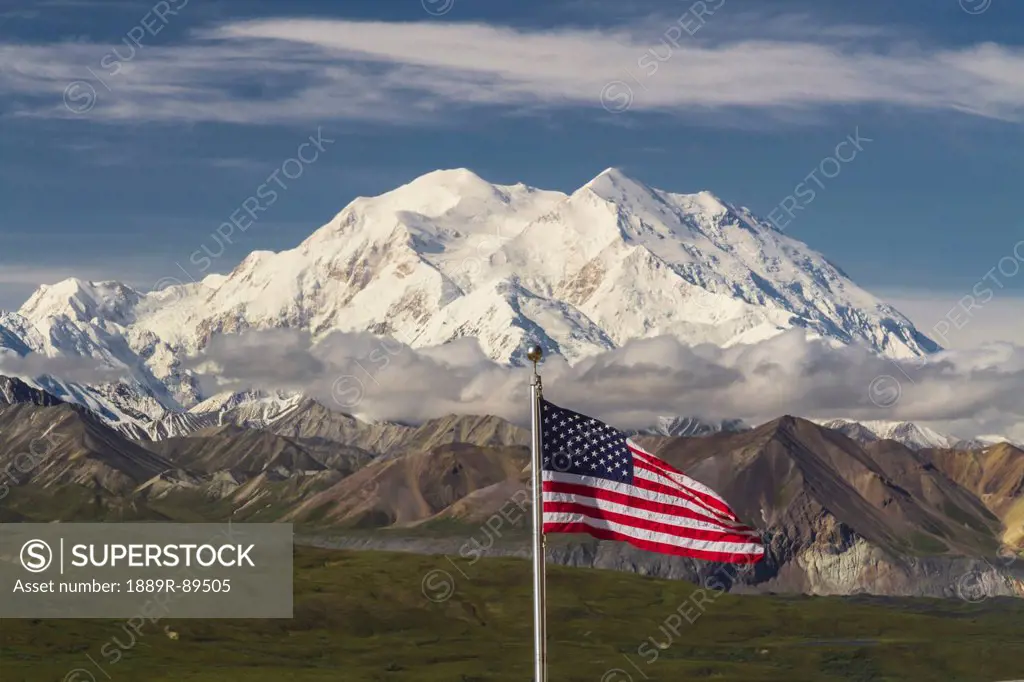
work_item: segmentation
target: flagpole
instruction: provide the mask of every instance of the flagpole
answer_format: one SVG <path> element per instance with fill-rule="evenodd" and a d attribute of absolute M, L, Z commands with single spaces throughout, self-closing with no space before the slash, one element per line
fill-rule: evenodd
<path fill-rule="evenodd" d="M 534 682 L 547 682 L 546 615 L 545 542 L 543 531 L 542 473 L 541 408 L 542 386 L 540 376 L 537 371 L 537 365 L 544 353 L 539 345 L 531 345 L 527 351 L 527 357 L 533 364 L 534 369 L 531 381 L 532 452 L 533 536 L 533 576 L 534 598 L 533 608 L 534 622 Z"/>

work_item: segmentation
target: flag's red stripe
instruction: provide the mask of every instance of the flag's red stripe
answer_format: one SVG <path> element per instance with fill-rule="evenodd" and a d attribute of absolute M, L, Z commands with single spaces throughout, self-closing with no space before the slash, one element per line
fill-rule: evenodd
<path fill-rule="evenodd" d="M 693 490 L 668 477 L 664 472 L 634 456 L 633 464 L 634 466 L 634 483 L 638 480 L 635 472 L 637 469 L 645 471 L 657 477 L 658 481 L 650 481 L 653 483 L 660 483 L 672 489 L 676 495 L 689 501 L 711 515 L 725 518 L 718 510 L 711 508 L 698 497 Z"/>
<path fill-rule="evenodd" d="M 600 500 L 602 499 L 636 508 L 700 521 L 735 532 L 737 531 L 756 532 L 751 528 L 743 525 L 727 524 L 719 518 L 702 515 L 684 507 L 677 506 L 666 502 L 656 502 L 622 493 L 615 492 L 587 485 L 545 480 L 542 484 L 542 490 L 587 496 Z"/>
<path fill-rule="evenodd" d="M 665 514 L 648 510 L 643 510 L 627 505 L 604 499 L 600 500 L 595 499 L 590 496 L 573 493 L 564 493 L 553 491 L 544 491 L 543 496 L 544 503 L 553 502 L 576 502 L 586 505 L 598 507 L 616 513 L 640 516 L 653 523 L 659 523 L 710 532 L 732 535 L 741 535 L 753 537 L 761 537 L 757 531 L 749 530 L 738 530 L 702 521 L 685 518 L 677 515 Z"/>
<path fill-rule="evenodd" d="M 689 549 L 708 552 L 755 555 L 764 553 L 764 547 L 758 539 L 752 538 L 749 543 L 739 544 L 706 540 L 682 539 L 675 536 L 631 525 L 627 525 L 608 519 L 585 516 L 579 513 L 551 512 L 544 512 L 544 524 L 583 523 L 594 528 L 613 531 L 642 541 L 660 544 L 684 546 Z"/>
<path fill-rule="evenodd" d="M 624 541 L 644 550 L 666 554 L 689 557 L 721 563 L 748 564 L 757 563 L 763 559 L 763 554 L 738 554 L 709 551 L 638 539 L 612 530 L 596 528 L 581 522 L 571 523 L 545 523 L 542 530 L 546 533 L 583 533 L 604 540 Z"/>
<path fill-rule="evenodd" d="M 634 456 L 634 463 L 639 462 L 657 469 L 657 473 L 664 476 L 675 484 L 683 487 L 695 496 L 699 498 L 704 505 L 735 520 L 735 514 L 726 502 L 713 491 L 686 474 L 676 469 L 660 459 L 629 443 L 627 445 Z M 676 477 L 683 479 L 679 481 Z"/>
<path fill-rule="evenodd" d="M 738 520 L 735 514 L 724 501 L 697 489 L 675 480 L 670 476 L 664 476 L 672 483 L 683 488 L 691 495 L 697 498 L 698 503 L 717 514 L 722 515 L 731 520 Z M 634 455 L 634 466 L 638 466 L 654 473 L 663 475 L 672 474 L 691 479 L 686 474 L 675 469 L 663 461 L 629 443 L 626 444 Z"/>
<path fill-rule="evenodd" d="M 737 521 L 736 517 L 728 507 L 717 502 L 713 504 L 701 492 L 682 483 L 668 476 L 664 470 L 634 455 L 633 463 L 634 467 L 647 471 L 661 478 L 667 486 L 675 490 L 678 496 L 685 497 L 695 504 L 706 510 L 711 514 L 732 521 Z M 636 476 L 633 481 L 636 482 Z"/>
<path fill-rule="evenodd" d="M 573 502 L 543 502 L 543 509 L 545 513 L 551 512 L 574 513 L 589 517 L 602 519 L 623 525 L 670 535 L 686 540 L 696 540 L 727 543 L 750 544 L 758 544 L 759 539 L 749 536 L 717 531 L 713 531 L 676 526 L 646 519 L 641 516 L 634 516 Z"/>
<path fill-rule="evenodd" d="M 697 492 L 718 504 L 723 505 L 725 509 L 731 512 L 731 510 L 723 497 L 709 487 L 697 481 L 684 472 L 672 466 L 672 465 L 640 447 L 630 439 L 626 441 L 627 446 L 634 454 L 638 454 L 652 464 L 659 466 L 669 473 L 683 477 L 693 482 Z"/>
<path fill-rule="evenodd" d="M 679 488 L 676 484 L 668 485 L 634 475 L 632 485 L 646 492 L 671 498 L 683 499 L 701 509 L 708 510 L 705 506 L 699 504 L 684 496 L 679 494 Z M 745 527 L 742 522 L 724 518 L 716 512 L 706 511 L 701 517 L 728 528 L 736 528 Z"/>

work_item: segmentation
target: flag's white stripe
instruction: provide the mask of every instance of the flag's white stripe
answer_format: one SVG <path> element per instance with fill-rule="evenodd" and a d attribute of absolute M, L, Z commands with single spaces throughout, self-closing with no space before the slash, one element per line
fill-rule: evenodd
<path fill-rule="evenodd" d="M 696 508 L 701 510 L 704 515 L 709 516 L 715 519 L 720 519 L 723 524 L 737 524 L 736 520 L 725 515 L 722 511 L 711 506 L 706 502 L 702 500 L 691 490 L 682 489 L 678 494 L 681 499 L 685 499 Z M 680 484 L 676 481 L 667 478 L 663 474 L 646 470 L 639 467 L 634 467 L 634 485 L 637 478 L 675 490 L 680 489 Z"/>
<path fill-rule="evenodd" d="M 759 538 L 760 534 L 756 531 L 741 531 L 702 521 L 652 511 L 606 500 L 589 497 L 579 494 L 543 491 L 543 502 L 574 502 L 608 511 L 640 518 L 647 521 L 685 528 L 723 534 L 742 535 Z M 549 513 L 545 512 L 545 520 Z"/>
<path fill-rule="evenodd" d="M 596 477 L 562 473 L 545 470 L 541 473 L 543 480 L 550 480 L 570 484 L 582 485 L 627 495 L 657 503 L 669 504 L 683 508 L 706 517 L 712 516 L 708 522 L 715 522 L 715 518 L 703 507 L 692 502 L 686 498 L 659 493 L 642 489 L 632 485 Z M 743 524 L 723 519 L 720 525 L 730 528 L 735 528 Z"/>
<path fill-rule="evenodd" d="M 674 473 L 667 469 L 668 464 L 636 445 L 632 440 L 628 440 L 628 445 L 640 453 L 642 458 L 652 465 L 659 466 L 664 470 L 666 476 L 672 478 L 681 485 L 698 491 L 716 500 L 727 507 L 731 509 L 726 501 L 718 494 L 710 488 L 699 482 L 681 473 Z"/>
<path fill-rule="evenodd" d="M 610 530 L 635 539 L 690 549 L 727 554 L 758 556 L 765 554 L 761 544 L 741 544 L 689 539 L 623 524 L 608 520 L 590 517 L 580 513 L 560 513 L 544 514 L 544 523 L 581 523 L 594 528 Z"/>

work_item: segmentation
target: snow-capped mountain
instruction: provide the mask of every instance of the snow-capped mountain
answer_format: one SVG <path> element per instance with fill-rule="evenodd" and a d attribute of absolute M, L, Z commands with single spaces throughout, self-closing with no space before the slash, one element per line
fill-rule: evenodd
<path fill-rule="evenodd" d="M 694 417 L 663 416 L 658 419 L 656 423 L 646 428 L 630 432 L 639 435 L 654 435 L 674 437 L 700 437 L 716 433 L 734 433 L 748 430 L 752 428 L 741 419 L 730 419 L 718 421 L 709 421 Z"/>
<path fill-rule="evenodd" d="M 0 407 L 21 403 L 30 403 L 43 406 L 51 406 L 63 403 L 59 399 L 45 391 L 35 388 L 18 379 L 0 375 Z"/>
<path fill-rule="evenodd" d="M 179 362 L 184 355 L 202 349 L 215 334 L 284 327 L 308 330 L 317 338 L 335 330 L 383 333 L 420 348 L 467 336 L 477 337 L 486 353 L 497 361 L 519 363 L 526 340 L 536 340 L 573 361 L 638 338 L 669 334 L 691 344 L 708 342 L 724 346 L 764 339 L 796 326 L 836 344 L 860 344 L 896 359 L 919 355 L 939 349 L 898 312 L 861 289 L 821 255 L 755 216 L 706 192 L 679 195 L 655 189 L 610 168 L 570 195 L 520 185 L 494 185 L 463 169 L 432 172 L 381 196 L 356 199 L 296 248 L 281 252 L 254 251 L 228 275 L 211 275 L 202 281 L 144 294 L 117 282 L 91 283 L 73 279 L 40 288 L 18 312 L 0 317 L 0 353 L 85 357 L 124 373 L 125 396 L 106 387 L 97 398 L 109 401 L 108 411 L 159 417 L 165 410 L 178 411 L 205 398 Z M 76 387 L 62 387 L 72 397 Z"/>
<path fill-rule="evenodd" d="M 894 440 L 914 450 L 919 450 L 931 448 L 944 449 L 976 450 L 1004 442 L 1020 446 L 1004 436 L 989 435 L 966 439 L 953 435 L 939 432 L 923 425 L 912 422 L 876 420 L 857 421 L 846 419 L 830 419 L 828 420 L 812 420 L 824 427 L 842 432 L 853 440 L 864 443 L 880 440 Z"/>
<path fill-rule="evenodd" d="M 80 404 L 97 413 L 115 428 L 128 436 L 136 436 L 152 418 L 176 407 L 177 403 L 164 384 L 156 378 L 120 335 L 123 329 L 96 316 L 86 319 L 87 309 L 79 305 L 94 302 L 87 288 L 105 287 L 108 283 L 97 285 L 69 280 L 58 285 L 66 292 L 74 292 L 65 299 L 67 307 L 64 313 L 42 316 L 37 325 L 19 313 L 0 313 L 0 371 L 17 374 L 31 387 L 46 391 L 63 400 Z M 79 381 L 57 376 L 62 368 L 68 372 L 76 367 L 95 370 Z M 44 356 L 57 360 L 48 364 L 50 373 L 32 370 L 43 367 L 37 361 L 22 365 L 16 360 Z M 117 285 L 135 295 L 133 290 Z M 13 362 L 14 370 L 7 366 Z"/>
<path fill-rule="evenodd" d="M 43 347 L 43 340 L 30 322 L 18 314 L 0 311 L 0 357 L 22 357 Z"/>
<path fill-rule="evenodd" d="M 187 435 L 198 430 L 227 424 L 249 428 L 268 428 L 276 421 L 286 417 L 300 407 L 306 399 L 302 395 L 279 392 L 270 394 L 258 391 L 223 392 L 182 411 L 169 411 L 159 418 L 147 424 L 141 437 L 152 440 L 159 440 L 170 437 Z"/>
<path fill-rule="evenodd" d="M 391 334 L 416 346 L 436 345 L 465 335 L 478 337 L 486 353 L 498 361 L 517 362 L 526 339 L 537 339 L 571 361 L 643 337 L 669 333 L 688 343 L 712 342 L 721 345 L 763 339 L 796 325 L 843 343 L 859 342 L 893 357 L 908 357 L 937 349 L 906 318 L 857 287 L 821 255 L 710 194 L 680 195 L 653 190 L 611 168 L 569 196 L 526 187 L 492 185 L 466 170 L 436 171 L 381 197 L 356 200 L 293 251 L 253 253 L 211 292 L 183 294 L 173 305 L 155 307 L 137 323 L 173 345 L 195 350 L 215 333 L 253 328 L 300 327 L 319 335 L 334 329 Z"/>
<path fill-rule="evenodd" d="M 1004 443 L 1009 444 L 1019 449 L 1024 449 L 1024 443 L 1018 440 L 1014 440 L 998 434 L 982 434 L 966 441 L 977 443 L 983 448 Z"/>

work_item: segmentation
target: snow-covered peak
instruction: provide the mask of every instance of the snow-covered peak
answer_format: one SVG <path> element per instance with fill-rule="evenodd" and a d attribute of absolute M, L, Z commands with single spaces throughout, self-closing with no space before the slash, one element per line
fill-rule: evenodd
<path fill-rule="evenodd" d="M 211 289 L 217 289 L 227 280 L 227 276 L 222 274 L 215 273 L 211 273 L 201 280 L 201 284 Z"/>
<path fill-rule="evenodd" d="M 709 191 L 704 190 L 691 194 L 677 194 L 655 189 L 640 180 L 630 176 L 619 168 L 608 168 L 580 188 L 579 192 L 588 191 L 605 200 L 629 209 L 639 209 L 645 212 L 652 209 L 654 214 L 659 214 L 665 202 L 682 206 L 687 213 L 711 216 L 718 216 L 728 213 L 731 209 L 727 203 Z"/>
<path fill-rule="evenodd" d="M 523 343 L 532 338 L 572 362 L 636 339 L 668 334 L 687 344 L 710 343 L 725 346 L 760 341 L 795 327 L 836 344 L 860 344 L 894 358 L 916 356 L 938 348 L 901 314 L 857 286 L 822 255 L 746 211 L 706 191 L 686 195 L 658 190 L 616 169 L 607 169 L 571 195 L 526 186 L 492 184 L 465 168 L 430 172 L 380 196 L 356 198 L 296 247 L 282 252 L 253 251 L 232 272 L 143 294 L 119 283 L 72 280 L 39 289 L 20 311 L 31 328 L 4 334 L 5 352 L 22 352 L 28 338 L 46 354 L 74 354 L 126 369 L 164 403 L 168 390 L 181 405 L 193 405 L 204 397 L 182 367 L 182 357 L 202 349 L 215 335 L 262 329 L 299 328 L 320 339 L 334 330 L 396 335 L 416 346 L 434 346 L 462 337 L 476 337 L 489 357 L 502 362 L 521 363 Z"/>
<path fill-rule="evenodd" d="M 18 313 L 0 311 L 0 359 L 5 354 L 19 356 L 23 356 L 40 349 L 43 345 L 43 340 L 31 322 Z"/>
<path fill-rule="evenodd" d="M 566 196 L 561 192 L 539 190 L 522 184 L 500 185 L 489 183 L 468 169 L 453 169 L 428 173 L 400 187 L 375 197 L 360 197 L 349 204 L 328 223 L 315 232 L 297 249 L 303 257 L 344 257 L 346 266 L 353 256 L 370 262 L 388 254 L 397 257 L 410 249 L 438 266 L 451 259 L 464 260 L 468 257 L 486 257 L 505 241 L 515 237 L 528 222 L 548 211 Z"/>
<path fill-rule="evenodd" d="M 1003 443 L 1007 443 L 1017 448 L 1024 449 L 1024 442 L 1014 440 L 1003 435 L 991 434 L 984 434 L 971 439 L 986 447 Z"/>
<path fill-rule="evenodd" d="M 722 215 L 735 210 L 720 198 L 706 189 L 693 194 L 685 195 L 675 195 L 686 197 L 689 201 L 694 210 L 711 216 Z M 753 222 L 747 217 L 743 215 L 745 223 L 749 227 Z"/>
<path fill-rule="evenodd" d="M 186 412 L 165 415 L 150 432 L 150 436 L 158 439 L 170 435 L 184 435 L 198 429 L 213 425 L 232 424 L 249 428 L 267 428 L 276 421 L 307 407 L 312 401 L 299 394 L 282 392 L 243 391 L 221 393 L 196 405 Z"/>
<path fill-rule="evenodd" d="M 387 204 L 387 209 L 415 212 L 430 217 L 438 217 L 461 208 L 460 213 L 505 203 L 504 196 L 498 187 L 489 183 L 467 169 L 441 170 L 426 174 L 409 183 L 378 197 L 378 204 Z"/>
<path fill-rule="evenodd" d="M 130 320 L 132 308 L 139 301 L 141 294 L 123 283 L 115 281 L 92 282 L 74 278 L 70 278 L 52 285 L 42 285 L 18 311 L 25 318 L 37 324 L 49 318 L 64 316 L 77 322 L 86 322 L 94 318 L 99 318 L 122 323 Z"/>
<path fill-rule="evenodd" d="M 214 395 L 190 408 L 189 412 L 197 414 L 226 411 L 246 404 L 261 403 L 269 405 L 277 405 L 282 408 L 296 404 L 302 400 L 302 395 L 278 391 L 273 392 L 254 390 L 248 391 L 224 392 Z"/>
<path fill-rule="evenodd" d="M 967 439 L 954 435 L 940 432 L 922 424 L 906 421 L 871 420 L 859 421 L 841 418 L 835 419 L 813 420 L 825 427 L 839 431 L 856 441 L 864 443 L 880 440 L 894 440 L 914 450 L 930 449 L 979 449 L 1003 442 L 1018 445 L 1004 436 L 988 435 Z"/>
<path fill-rule="evenodd" d="M 632 432 L 641 435 L 655 435 L 675 437 L 698 437 L 718 433 L 735 433 L 749 430 L 750 428 L 746 423 L 738 419 L 730 419 L 718 421 L 709 421 L 699 418 L 693 417 L 661 416 L 656 423 L 644 429 L 640 429 Z"/>
<path fill-rule="evenodd" d="M 477 197 L 485 198 L 495 193 L 497 186 L 485 180 L 474 172 L 466 168 L 442 169 L 429 172 L 386 194 L 396 196 L 411 192 L 430 192 L 443 191 L 460 198 Z"/>
<path fill-rule="evenodd" d="M 962 442 L 962 438 L 952 435 L 941 433 L 928 427 L 911 422 L 897 422 L 882 420 L 868 420 L 860 423 L 866 428 L 882 439 L 895 440 L 913 449 L 934 448 L 951 448 Z"/>
<path fill-rule="evenodd" d="M 631 177 L 619 168 L 609 167 L 582 186 L 579 191 L 589 191 L 609 201 L 615 201 L 625 196 L 649 194 L 653 191 L 645 184 L 639 180 Z"/>
<path fill-rule="evenodd" d="M 467 168 L 434 171 L 421 176 L 404 185 L 375 197 L 360 197 L 349 204 L 332 222 L 352 222 L 351 216 L 368 216 L 376 218 L 398 216 L 400 222 L 403 215 L 413 214 L 430 219 L 439 219 L 447 223 L 470 223 L 462 227 L 471 229 L 476 224 L 488 221 L 492 214 L 513 215 L 523 211 L 530 212 L 530 204 L 538 200 L 551 204 L 565 197 L 562 193 L 539 190 L 520 183 L 513 185 L 491 184 Z"/>

